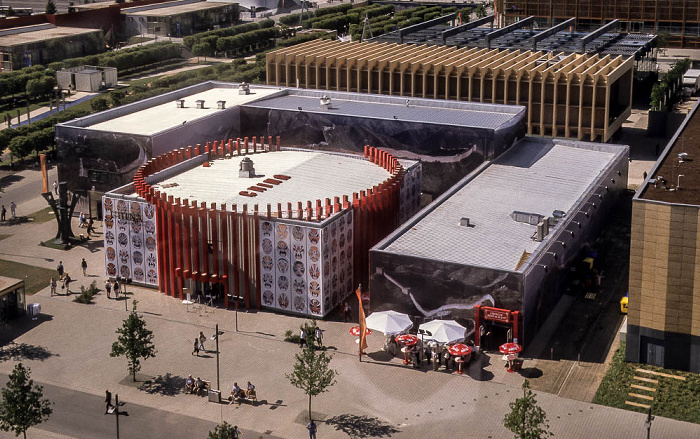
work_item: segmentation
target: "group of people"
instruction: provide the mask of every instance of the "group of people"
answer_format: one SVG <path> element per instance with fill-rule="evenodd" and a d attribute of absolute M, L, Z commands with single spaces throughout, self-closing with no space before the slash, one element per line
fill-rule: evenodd
<path fill-rule="evenodd" d="M 105 283 L 105 288 L 104 286 L 107 296 L 108 299 L 112 298 L 111 297 L 111 292 L 114 291 L 115 299 L 119 299 L 119 294 L 121 291 L 121 286 L 117 280 L 111 281 L 113 280 L 108 279 Z"/>
<path fill-rule="evenodd" d="M 204 344 L 206 340 L 206 336 L 204 335 L 202 331 L 201 330 L 199 336 L 194 339 L 193 350 L 192 355 L 196 355 L 199 356 L 199 352 L 202 351 L 206 353 L 207 351 Z"/>
<path fill-rule="evenodd" d="M 58 282 L 61 282 L 61 289 L 66 291 L 67 293 L 71 293 L 70 288 L 70 284 L 73 280 L 67 272 L 66 274 L 62 261 L 60 261 L 56 269 L 58 276 Z M 50 284 L 51 296 L 57 294 L 57 281 L 55 277 L 51 277 Z M 82 260 L 85 262 L 85 259 Z M 87 267 L 87 265 L 84 266 Z"/>
<path fill-rule="evenodd" d="M 316 347 L 321 348 L 323 347 L 323 332 L 317 325 L 313 329 L 313 339 L 316 345 Z M 309 346 L 309 334 L 307 334 L 307 329 L 304 325 L 300 329 L 300 348 L 302 348 L 306 345 Z"/>
<path fill-rule="evenodd" d="M 247 388 L 244 390 L 240 388 L 236 382 L 234 382 L 229 400 L 233 402 L 234 400 L 239 399 L 245 399 L 256 400 L 256 394 L 255 387 L 249 380 L 247 383 Z"/>
<path fill-rule="evenodd" d="M 202 393 L 207 391 L 209 383 L 203 380 L 199 377 L 193 379 L 191 373 L 187 378 L 185 382 L 185 393 L 189 393 L 197 395 L 201 395 Z"/>
<path fill-rule="evenodd" d="M 83 212 L 79 212 L 79 227 L 82 228 L 86 228 L 87 233 L 87 237 L 90 238 L 91 233 L 95 233 L 94 226 L 94 222 L 93 218 L 89 217 L 89 219 Z"/>
<path fill-rule="evenodd" d="M 6 219 L 7 210 L 4 204 L 1 208 L 0 211 L 0 221 L 4 222 Z M 16 217 L 16 205 L 14 201 L 10 202 L 11 219 L 15 219 Z"/>
<path fill-rule="evenodd" d="M 444 366 L 444 371 L 449 372 L 457 370 L 459 362 L 467 363 L 472 359 L 472 354 L 461 356 L 456 356 L 450 353 L 447 346 L 442 346 L 435 342 L 427 343 L 421 347 L 421 341 L 411 346 L 407 346 L 407 355 L 410 359 L 410 362 L 414 368 L 420 368 L 424 361 L 429 361 L 432 365 L 433 370 L 437 371 L 440 367 Z M 385 342 L 385 350 L 393 355 L 397 355 L 400 350 L 401 343 L 397 342 L 394 336 L 389 336 Z M 473 341 L 469 340 L 468 344 L 473 345 Z"/>

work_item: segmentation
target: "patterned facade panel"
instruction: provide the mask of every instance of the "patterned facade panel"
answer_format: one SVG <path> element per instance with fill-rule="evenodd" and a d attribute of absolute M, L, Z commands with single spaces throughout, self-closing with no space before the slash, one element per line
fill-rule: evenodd
<path fill-rule="evenodd" d="M 104 196 L 103 201 L 104 222 L 105 270 L 106 275 L 111 278 L 118 276 L 130 278 L 136 283 L 154 286 L 158 286 L 157 238 L 155 208 L 151 204 L 140 201 L 130 201 Z"/>
<path fill-rule="evenodd" d="M 311 228 L 306 228 L 307 258 L 307 266 L 308 264 L 307 277 L 308 292 L 307 297 L 308 313 L 317 316 L 323 316 L 325 313 L 323 307 L 323 298 L 326 291 L 324 284 L 324 275 L 322 266 L 323 262 L 322 245 L 323 233 L 321 229 Z"/>
<path fill-rule="evenodd" d="M 344 240 L 340 239 L 345 242 L 344 249 L 344 258 L 342 258 L 345 268 L 345 278 L 343 290 L 347 295 L 354 290 L 356 286 L 353 283 L 353 253 L 354 233 L 353 210 L 349 208 L 347 213 L 345 216 L 345 225 Z M 333 306 L 337 305 L 339 302 L 335 302 Z M 342 300 L 343 297 L 339 298 Z"/>
<path fill-rule="evenodd" d="M 276 285 L 276 258 L 275 223 L 271 221 L 260 221 L 260 259 L 261 280 L 262 284 L 261 286 L 262 292 L 261 297 L 263 306 L 268 307 L 276 308 L 275 283 Z"/>
<path fill-rule="evenodd" d="M 291 270 L 291 286 L 292 308 L 294 312 L 307 314 L 307 300 L 306 296 L 307 286 L 307 274 L 308 270 L 307 257 L 307 233 L 309 228 L 295 225 L 290 227 L 291 231 L 291 254 L 290 258 Z"/>
<path fill-rule="evenodd" d="M 278 222 L 276 221 L 274 229 L 275 237 L 274 244 L 276 277 L 275 278 L 275 307 L 281 310 L 289 311 L 292 309 L 291 286 L 291 248 L 290 225 Z"/>

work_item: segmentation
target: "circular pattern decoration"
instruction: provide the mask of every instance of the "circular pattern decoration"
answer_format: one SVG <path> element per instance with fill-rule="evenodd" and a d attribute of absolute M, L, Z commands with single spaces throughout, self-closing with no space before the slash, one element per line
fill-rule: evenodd
<path fill-rule="evenodd" d="M 273 261 L 272 257 L 268 256 L 264 256 L 262 259 L 262 266 L 264 270 L 272 270 L 273 266 Z"/>
<path fill-rule="evenodd" d="M 142 247 L 142 243 L 143 244 L 141 235 L 132 235 L 131 244 L 132 242 L 132 247 L 135 248 L 139 249 Z"/>
<path fill-rule="evenodd" d="M 134 269 L 134 280 L 141 282 L 144 280 L 144 270 L 140 267 L 138 267 Z"/>
<path fill-rule="evenodd" d="M 273 231 L 273 226 L 271 222 L 266 221 L 261 223 L 261 231 L 263 236 L 271 236 Z"/>
<path fill-rule="evenodd" d="M 309 285 L 309 292 L 315 297 L 319 296 L 321 291 L 321 288 L 319 283 L 315 281 L 312 281 Z"/>
<path fill-rule="evenodd" d="M 345 246 L 345 234 L 343 233 L 344 234 L 340 234 L 339 239 L 339 245 L 341 248 Z"/>
<path fill-rule="evenodd" d="M 115 259 L 116 255 L 115 249 L 112 247 L 107 247 L 106 252 L 106 256 L 109 261 L 113 261 Z"/>
<path fill-rule="evenodd" d="M 285 276 L 283 275 L 278 277 L 278 289 L 283 291 L 287 291 L 289 288 L 289 279 Z"/>
<path fill-rule="evenodd" d="M 156 242 L 154 238 L 149 236 L 149 237 L 146 238 L 146 248 L 151 252 L 155 251 L 156 247 Z"/>
<path fill-rule="evenodd" d="M 309 274 L 312 279 L 319 279 L 320 275 L 320 270 L 318 265 L 314 264 L 311 264 L 309 268 Z"/>
<path fill-rule="evenodd" d="M 144 229 L 146 233 L 146 234 L 153 235 L 155 234 L 155 223 L 152 221 L 148 221 L 144 223 Z"/>
<path fill-rule="evenodd" d="M 303 312 L 305 309 L 305 298 L 301 296 L 295 296 L 293 302 L 295 311 L 299 312 Z"/>
<path fill-rule="evenodd" d="M 127 229 L 128 221 L 123 219 L 117 219 L 117 224 L 118 228 L 120 231 L 124 231 Z"/>
<path fill-rule="evenodd" d="M 295 240 L 299 241 L 303 239 L 304 237 L 304 232 L 302 227 L 298 226 L 293 226 L 292 229 L 292 235 Z"/>
<path fill-rule="evenodd" d="M 274 302 L 274 297 L 273 293 L 269 290 L 265 290 L 262 295 L 262 297 L 264 305 L 268 306 L 272 306 Z"/>
<path fill-rule="evenodd" d="M 148 282 L 153 284 L 158 282 L 157 274 L 155 270 L 153 269 L 149 269 L 148 271 L 147 280 Z"/>
<path fill-rule="evenodd" d="M 319 242 L 319 230 L 317 229 L 310 229 L 308 233 L 308 239 L 311 244 L 318 244 Z"/>
<path fill-rule="evenodd" d="M 144 212 L 145 216 L 149 219 L 153 219 L 155 211 L 155 210 L 154 206 L 150 204 L 146 204 L 144 208 Z"/>
<path fill-rule="evenodd" d="M 128 238 L 126 234 L 124 233 L 119 233 L 117 239 L 120 246 L 124 246 L 128 245 Z"/>
<path fill-rule="evenodd" d="M 294 244 L 292 248 L 293 250 L 294 258 L 299 261 L 299 260 L 303 260 L 305 250 L 303 245 L 299 244 Z"/>
<path fill-rule="evenodd" d="M 130 274 L 130 270 L 128 266 L 126 265 L 122 265 L 120 268 L 120 275 L 123 277 L 127 278 L 131 277 Z"/>
<path fill-rule="evenodd" d="M 278 259 L 277 266 L 278 271 L 285 273 L 288 271 L 289 265 L 288 261 L 285 259 Z"/>
<path fill-rule="evenodd" d="M 131 229 L 133 233 L 140 233 L 142 228 L 142 223 L 138 222 L 131 222 Z"/>
<path fill-rule="evenodd" d="M 113 202 L 111 198 L 105 198 L 104 200 L 104 204 L 103 204 L 105 212 L 106 211 L 112 211 L 113 209 Z"/>
<path fill-rule="evenodd" d="M 267 254 L 271 254 L 273 246 L 272 241 L 268 238 L 264 238 L 262 241 L 261 245 L 262 247 L 263 253 Z"/>
<path fill-rule="evenodd" d="M 108 214 L 104 216 L 103 224 L 104 222 L 104 227 L 108 228 L 112 228 L 114 225 L 114 220 L 112 215 L 110 214 Z"/>
<path fill-rule="evenodd" d="M 284 241 L 278 241 L 277 245 L 277 249 L 279 257 L 285 257 L 287 256 L 288 248 L 287 243 Z"/>
<path fill-rule="evenodd" d="M 281 293 L 278 297 L 278 303 L 279 307 L 283 309 L 287 309 L 289 306 L 289 299 L 285 293 Z"/>
<path fill-rule="evenodd" d="M 146 259 L 147 264 L 149 268 L 155 268 L 156 264 L 156 258 L 153 254 L 149 254 Z"/>
<path fill-rule="evenodd" d="M 117 272 L 117 271 L 116 267 L 114 263 L 108 263 L 107 266 L 107 272 L 110 277 L 112 277 L 116 276 Z"/>
<path fill-rule="evenodd" d="M 123 264 L 127 264 L 129 260 L 129 254 L 127 250 L 119 250 L 119 258 L 121 263 Z"/>
<path fill-rule="evenodd" d="M 141 215 L 141 207 L 140 203 L 132 202 L 130 208 L 131 214 L 138 218 L 140 221 Z"/>
<path fill-rule="evenodd" d="M 123 200 L 119 200 L 117 203 L 117 210 L 120 211 L 126 211 L 127 209 L 126 202 Z"/>
<path fill-rule="evenodd" d="M 274 277 L 272 274 L 268 273 L 264 273 L 262 276 L 263 287 L 268 288 L 272 288 L 274 281 Z"/>
<path fill-rule="evenodd" d="M 305 290 L 305 281 L 302 279 L 294 279 L 293 282 L 293 289 L 295 294 L 304 294 Z"/>
<path fill-rule="evenodd" d="M 277 232 L 277 238 L 280 239 L 286 239 L 289 233 L 288 226 L 284 224 L 277 224 L 276 230 Z"/>
<path fill-rule="evenodd" d="M 319 300 L 315 299 L 310 299 L 309 302 L 309 309 L 311 313 L 316 314 L 320 314 L 321 312 L 321 304 Z"/>
<path fill-rule="evenodd" d="M 134 264 L 139 265 L 141 265 L 143 262 L 143 255 L 141 252 L 137 251 L 135 251 L 132 256 Z"/>
<path fill-rule="evenodd" d="M 293 265 L 293 271 L 295 275 L 295 276 L 300 277 L 304 275 L 305 269 L 303 262 L 299 261 L 295 261 Z"/>
<path fill-rule="evenodd" d="M 318 247 L 317 246 L 313 246 L 311 247 L 310 247 L 308 255 L 312 262 L 318 262 L 320 257 L 320 252 Z"/>
<path fill-rule="evenodd" d="M 113 245 L 114 241 L 114 233 L 111 231 L 107 231 L 105 234 L 105 241 L 106 241 L 108 245 Z"/>

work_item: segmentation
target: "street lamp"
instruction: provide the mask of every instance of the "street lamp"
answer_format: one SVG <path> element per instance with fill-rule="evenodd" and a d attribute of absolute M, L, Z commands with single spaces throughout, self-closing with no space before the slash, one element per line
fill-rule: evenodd
<path fill-rule="evenodd" d="M 652 422 L 655 418 L 651 413 L 652 410 L 651 405 L 648 410 L 648 414 L 647 419 L 645 422 L 645 424 L 647 431 L 647 439 L 651 438 L 650 437 L 650 433 L 651 425 Z"/>

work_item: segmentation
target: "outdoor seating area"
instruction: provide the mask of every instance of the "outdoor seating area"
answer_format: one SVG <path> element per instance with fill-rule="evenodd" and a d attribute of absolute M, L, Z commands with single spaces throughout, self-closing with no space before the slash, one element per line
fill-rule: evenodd
<path fill-rule="evenodd" d="M 385 337 L 383 350 L 393 357 L 402 357 L 402 364 L 418 369 L 427 364 L 431 365 L 434 371 L 442 370 L 446 372 L 461 375 L 465 374 L 468 366 L 472 363 L 478 354 L 478 350 L 469 336 L 474 332 L 469 333 L 467 328 L 452 320 L 432 320 L 419 325 L 415 335 L 408 332 L 415 326 L 408 315 L 393 311 L 382 311 L 373 313 L 366 318 L 366 330 L 364 336 L 368 336 L 374 331 L 383 333 Z M 522 362 L 518 355 L 522 348 L 517 342 L 509 342 L 500 346 L 500 352 L 504 354 L 503 358 L 508 368 L 508 372 L 515 372 L 521 368 Z M 361 326 L 355 326 L 350 329 L 350 333 L 358 338 L 360 344 Z"/>

